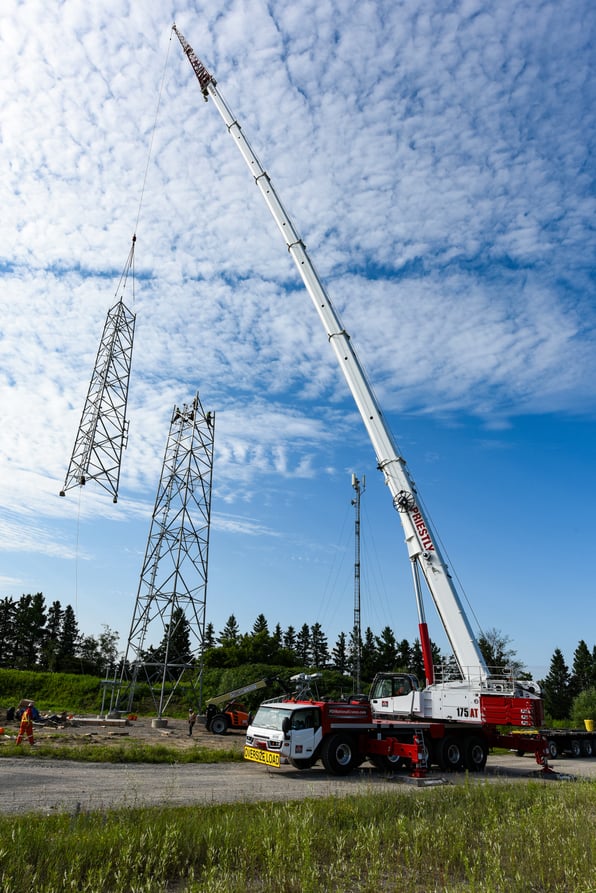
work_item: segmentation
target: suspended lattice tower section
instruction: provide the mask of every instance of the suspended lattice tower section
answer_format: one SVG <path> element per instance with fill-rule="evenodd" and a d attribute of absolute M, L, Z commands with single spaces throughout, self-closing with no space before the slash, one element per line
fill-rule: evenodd
<path fill-rule="evenodd" d="M 113 502 L 117 503 L 122 454 L 126 446 L 128 434 L 128 424 L 126 413 L 132 358 L 135 316 L 124 304 L 122 294 L 125 288 L 133 265 L 135 236 L 118 288 L 119 300 L 108 312 L 74 446 L 61 495 L 71 488 L 95 481 L 113 496 Z"/>
<path fill-rule="evenodd" d="M 215 419 L 213 412 L 204 412 L 198 393 L 191 404 L 174 407 L 161 475 L 123 668 L 119 699 L 121 703 L 128 697 L 127 711 L 132 709 L 137 683 L 144 682 L 149 686 L 158 718 L 162 716 L 175 692 L 182 684 L 192 690 L 190 703 L 200 706 L 202 695 L 202 662 L 204 641 Z"/>

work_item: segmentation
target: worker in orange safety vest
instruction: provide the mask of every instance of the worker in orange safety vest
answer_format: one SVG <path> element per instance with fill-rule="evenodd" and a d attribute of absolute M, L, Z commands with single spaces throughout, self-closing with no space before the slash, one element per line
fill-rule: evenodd
<path fill-rule="evenodd" d="M 28 705 L 24 711 L 21 717 L 19 732 L 16 741 L 16 745 L 20 744 L 25 735 L 28 739 L 30 745 L 34 745 L 33 730 L 32 717 L 33 719 L 32 705 Z"/>

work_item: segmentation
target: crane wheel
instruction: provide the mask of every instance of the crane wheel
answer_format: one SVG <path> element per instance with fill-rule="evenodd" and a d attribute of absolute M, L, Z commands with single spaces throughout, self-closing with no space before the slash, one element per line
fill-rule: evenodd
<path fill-rule="evenodd" d="M 437 761 L 440 768 L 444 771 L 459 771 L 463 768 L 464 762 L 464 757 L 461 739 L 448 735 L 438 742 L 437 753 Z"/>
<path fill-rule="evenodd" d="M 471 736 L 465 740 L 464 749 L 464 764 L 466 769 L 472 772 L 476 772 L 483 771 L 486 764 L 488 753 L 488 748 L 485 740 L 479 736 Z"/>

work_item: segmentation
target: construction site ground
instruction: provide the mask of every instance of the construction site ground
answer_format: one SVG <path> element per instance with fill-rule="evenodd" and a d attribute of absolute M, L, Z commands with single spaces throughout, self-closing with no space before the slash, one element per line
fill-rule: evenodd
<path fill-rule="evenodd" d="M 2 781 L 0 813 L 9 814 L 96 811 L 122 807 L 196 805 L 232 802 L 283 801 L 400 789 L 413 791 L 426 786 L 469 783 L 480 784 L 538 779 L 548 783 L 565 783 L 578 778 L 596 778 L 596 759 L 561 758 L 551 764 L 559 778 L 544 778 L 532 757 L 518 757 L 511 753 L 490 755 L 485 772 L 470 776 L 463 773 L 445 774 L 433 767 L 426 779 L 411 779 L 405 771 L 389 775 L 375 769 L 367 763 L 345 778 L 330 776 L 320 764 L 307 771 L 299 771 L 290 766 L 273 769 L 247 762 L 199 763 L 134 764 L 128 763 L 94 763 L 42 758 L 35 749 L 40 745 L 55 746 L 81 743 L 118 747 L 126 739 L 149 745 L 164 744 L 174 750 L 205 748 L 243 751 L 244 733 L 234 731 L 222 736 L 212 735 L 198 722 L 190 738 L 185 720 L 168 720 L 165 727 L 155 728 L 151 719 L 105 722 L 93 717 L 78 717 L 63 728 L 34 727 L 35 746 L 23 742 L 24 756 L 0 758 Z M 4 736 L 0 736 L 0 752 L 4 742 L 13 742 L 19 727 L 5 725 Z"/>

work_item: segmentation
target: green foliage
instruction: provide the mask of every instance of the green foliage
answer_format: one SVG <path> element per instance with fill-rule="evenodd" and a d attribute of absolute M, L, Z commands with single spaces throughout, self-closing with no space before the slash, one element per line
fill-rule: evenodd
<path fill-rule="evenodd" d="M 35 700 L 40 710 L 60 712 L 64 711 L 83 713 L 97 713 L 101 706 L 101 698 L 100 681 L 97 677 L 62 673 L 50 673 L 21 670 L 0 669 L 0 705 L 4 710 L 10 706 L 16 706 L 23 697 Z"/>
<path fill-rule="evenodd" d="M 596 687 L 592 687 L 581 692 L 573 701 L 571 712 L 571 716 L 574 726 L 579 727 L 583 727 L 584 723 L 584 719 L 592 719 L 596 724 Z"/>
<path fill-rule="evenodd" d="M 557 648 L 553 654 L 548 676 L 540 682 L 544 700 L 545 712 L 555 720 L 563 720 L 569 717 L 572 699 L 571 676 L 561 651 Z"/>
<path fill-rule="evenodd" d="M 70 889 L 92 893 L 162 893 L 168 889 L 183 893 L 239 893 L 248 890 L 280 889 L 288 893 L 318 893 L 323 885 L 327 893 L 381 893 L 400 890 L 463 893 L 513 893 L 573 891 L 583 893 L 596 889 L 596 785 L 592 781 L 569 785 L 470 785 L 350 796 L 295 802 L 136 809 L 65 815 L 0 817 L 0 887 L 4 893 L 53 893 Z"/>

